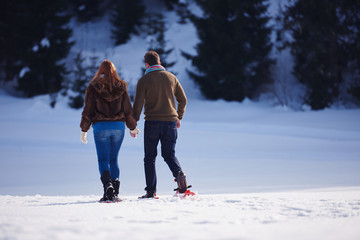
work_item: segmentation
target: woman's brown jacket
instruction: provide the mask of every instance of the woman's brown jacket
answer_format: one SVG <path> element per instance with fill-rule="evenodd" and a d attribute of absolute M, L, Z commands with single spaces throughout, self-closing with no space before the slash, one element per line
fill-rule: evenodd
<path fill-rule="evenodd" d="M 90 128 L 91 124 L 104 121 L 124 121 L 127 127 L 132 130 L 136 128 L 137 124 L 135 119 L 133 115 L 133 111 L 128 93 L 126 84 L 122 84 L 117 87 L 113 87 L 111 92 L 106 86 L 101 90 L 100 84 L 96 81 L 91 81 L 85 92 L 85 105 L 83 110 L 82 115 L 80 126 L 82 131 L 87 132 Z"/>

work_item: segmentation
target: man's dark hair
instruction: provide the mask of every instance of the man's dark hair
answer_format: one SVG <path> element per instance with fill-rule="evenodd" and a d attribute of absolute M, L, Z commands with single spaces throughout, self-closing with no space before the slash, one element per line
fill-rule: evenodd
<path fill-rule="evenodd" d="M 147 62 L 151 67 L 152 65 L 156 65 L 160 64 L 160 58 L 158 54 L 154 51 L 149 51 L 145 54 L 144 59 L 146 64 Z"/>

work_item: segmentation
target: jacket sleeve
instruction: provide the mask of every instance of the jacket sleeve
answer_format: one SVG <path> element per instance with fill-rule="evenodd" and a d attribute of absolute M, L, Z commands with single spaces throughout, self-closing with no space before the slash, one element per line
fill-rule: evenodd
<path fill-rule="evenodd" d="M 177 108 L 178 119 L 180 120 L 182 119 L 185 112 L 187 101 L 187 99 L 184 91 L 178 79 L 176 79 L 176 86 L 175 93 L 175 97 L 178 103 Z"/>
<path fill-rule="evenodd" d="M 122 100 L 124 112 L 125 117 L 125 121 L 126 125 L 130 130 L 134 130 L 135 129 L 137 125 L 137 121 L 135 119 L 133 109 L 131 105 L 130 97 L 129 96 L 127 91 L 125 91 L 125 92 L 123 95 L 123 100 Z"/>
<path fill-rule="evenodd" d="M 143 84 L 142 77 L 138 82 L 137 84 L 135 97 L 133 107 L 135 119 L 137 121 L 139 121 L 142 110 L 144 104 L 145 98 L 145 90 Z"/>
<path fill-rule="evenodd" d="M 95 105 L 94 104 L 94 99 L 91 97 L 92 93 L 91 95 L 92 90 L 90 86 L 86 89 L 85 96 L 85 105 L 82 114 L 80 125 L 81 130 L 85 132 L 86 132 L 89 130 L 92 123 L 92 119 L 94 116 L 95 108 L 94 110 Z"/>

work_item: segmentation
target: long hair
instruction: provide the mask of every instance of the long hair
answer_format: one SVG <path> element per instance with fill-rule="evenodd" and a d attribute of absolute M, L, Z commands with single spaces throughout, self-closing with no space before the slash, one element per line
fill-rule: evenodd
<path fill-rule="evenodd" d="M 101 90 L 103 90 L 106 86 L 108 87 L 110 92 L 112 92 L 113 87 L 118 87 L 122 85 L 127 86 L 127 83 L 118 76 L 116 69 L 114 65 L 111 61 L 107 60 L 104 60 L 101 64 L 97 72 L 91 81 L 91 82 L 96 80 L 96 82 L 100 84 Z"/>

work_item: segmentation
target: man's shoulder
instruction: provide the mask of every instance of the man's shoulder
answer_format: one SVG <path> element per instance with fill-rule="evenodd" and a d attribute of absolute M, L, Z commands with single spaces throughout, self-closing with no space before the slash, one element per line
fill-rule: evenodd
<path fill-rule="evenodd" d="M 155 71 L 144 75 L 138 80 L 138 84 L 143 85 L 143 84 L 148 85 L 146 84 L 151 84 L 151 82 L 156 80 L 159 79 L 165 79 L 169 80 L 174 83 L 178 82 L 178 80 L 176 76 L 172 73 L 167 71 Z"/>
<path fill-rule="evenodd" d="M 140 82 L 140 80 L 143 81 L 147 79 L 150 79 L 157 78 L 161 76 L 166 76 L 168 78 L 172 78 L 177 79 L 175 75 L 173 73 L 166 71 L 152 71 L 154 72 L 149 72 L 151 73 L 146 74 L 139 79 Z"/>
<path fill-rule="evenodd" d="M 170 76 L 173 77 L 177 77 L 174 74 L 168 71 L 161 70 L 159 71 L 153 71 L 149 73 L 144 75 L 143 77 L 155 77 L 161 75 L 166 75 L 170 77 Z"/>
<path fill-rule="evenodd" d="M 162 75 L 162 78 L 166 79 L 173 84 L 176 84 L 178 81 L 177 77 L 172 73 L 167 71 L 159 71 L 159 74 Z"/>
<path fill-rule="evenodd" d="M 143 75 L 138 81 L 138 84 L 141 83 L 139 84 L 143 83 L 147 76 L 145 75 Z"/>
<path fill-rule="evenodd" d="M 176 76 L 172 73 L 168 71 L 160 71 L 162 72 L 170 77 L 176 78 Z"/>

